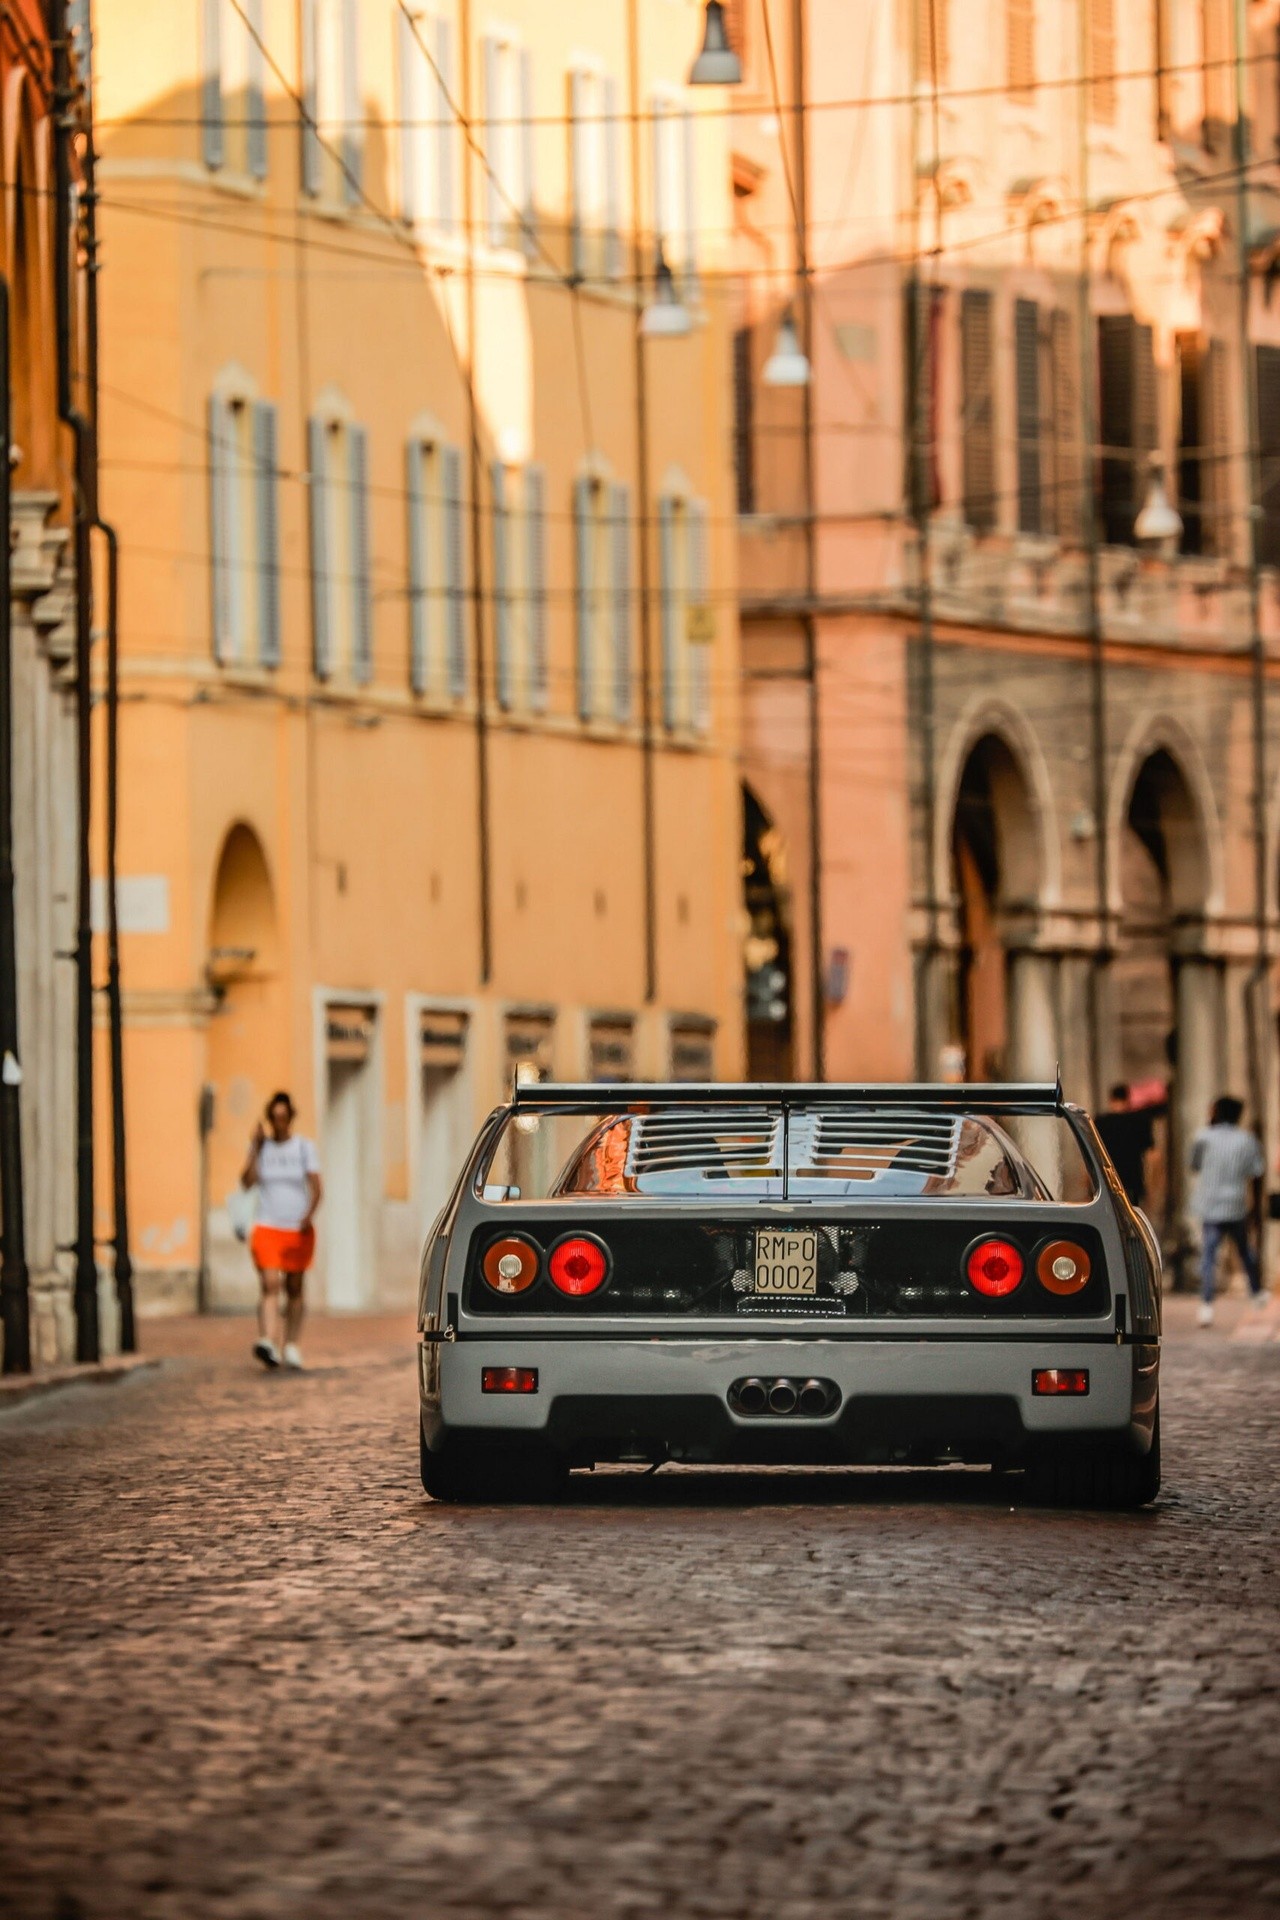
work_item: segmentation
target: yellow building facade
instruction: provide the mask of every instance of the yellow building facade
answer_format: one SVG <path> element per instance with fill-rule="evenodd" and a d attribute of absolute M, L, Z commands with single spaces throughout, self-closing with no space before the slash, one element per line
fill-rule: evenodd
<path fill-rule="evenodd" d="M 247 1298 L 252 1276 L 224 1210 L 263 1100 L 288 1086 L 326 1168 L 319 1291 L 336 1308 L 398 1301 L 413 1285 L 421 1236 L 448 1190 L 475 1123 L 519 1074 L 589 1079 L 738 1073 L 741 996 L 729 352 L 721 275 L 731 217 L 726 115 L 684 83 L 703 25 L 700 0 L 436 0 L 122 0 L 100 9 L 95 53 L 101 162 L 103 506 L 121 536 L 122 764 L 120 891 L 133 1250 L 143 1306 L 190 1303 L 203 1267 L 213 1305 Z M 670 277 L 679 333 L 642 328 L 659 246 Z"/>

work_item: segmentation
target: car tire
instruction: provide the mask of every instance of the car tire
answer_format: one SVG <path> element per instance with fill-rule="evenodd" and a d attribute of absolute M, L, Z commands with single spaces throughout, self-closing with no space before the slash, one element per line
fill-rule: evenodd
<path fill-rule="evenodd" d="M 1026 1478 L 1032 1504 L 1095 1510 L 1137 1510 L 1156 1500 L 1161 1484 L 1160 1418 L 1157 1406 L 1151 1447 L 1146 1456 L 1116 1451 L 1071 1453 L 1043 1458 L 1032 1465 Z"/>
<path fill-rule="evenodd" d="M 562 1495 L 568 1483 L 568 1467 L 558 1456 L 545 1451 L 498 1446 L 483 1447 L 451 1440 L 438 1452 L 430 1451 L 420 1430 L 420 1476 L 425 1493 L 439 1503 L 489 1505 L 546 1503 Z"/>

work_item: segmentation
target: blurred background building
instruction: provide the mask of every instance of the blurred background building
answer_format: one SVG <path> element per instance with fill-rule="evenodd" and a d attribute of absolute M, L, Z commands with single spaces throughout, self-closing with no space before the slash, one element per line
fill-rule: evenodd
<path fill-rule="evenodd" d="M 134 1257 L 144 1304 L 191 1304 L 203 1266 L 215 1304 L 249 1297 L 252 1275 L 223 1210 L 266 1096 L 288 1086 L 325 1164 L 320 1296 L 339 1308 L 403 1298 L 415 1283 L 419 1248 L 479 1119 L 519 1074 L 590 1080 L 737 1075 L 743 1063 L 737 673 L 726 256 L 732 224 L 728 117 L 684 84 L 702 30 L 701 0 L 440 0 L 428 7 L 391 0 L 101 0 L 95 25 L 103 275 L 103 495 L 122 538 L 122 804 L 120 878 Z"/>
<path fill-rule="evenodd" d="M 1092 1102 L 1120 1077 L 1154 1100 L 1171 1090 L 1173 1166 L 1215 1091 L 1232 1086 L 1273 1122 L 1280 771 L 1274 707 L 1280 549 L 1280 73 L 1276 5 L 1242 0 L 915 0 L 853 8 L 828 0 L 756 0 L 729 12 L 746 73 L 734 116 L 735 413 L 750 913 L 749 1064 L 845 1078 L 1063 1076 L 1069 1093 Z M 776 356 L 788 311 L 812 378 L 789 388 Z"/>

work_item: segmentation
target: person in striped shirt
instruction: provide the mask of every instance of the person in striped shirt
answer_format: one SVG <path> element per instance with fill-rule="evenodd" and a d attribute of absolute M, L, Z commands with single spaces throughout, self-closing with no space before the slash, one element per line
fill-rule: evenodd
<path fill-rule="evenodd" d="M 1198 1176 L 1191 1206 L 1202 1227 L 1202 1294 L 1198 1317 L 1201 1328 L 1213 1324 L 1217 1260 L 1223 1239 L 1231 1239 L 1241 1257 L 1254 1304 L 1263 1304 L 1269 1296 L 1262 1289 L 1258 1257 L 1251 1233 L 1252 1220 L 1258 1216 L 1256 1184 L 1264 1177 L 1265 1165 L 1261 1144 L 1253 1132 L 1242 1126 L 1243 1102 L 1225 1094 L 1213 1102 L 1209 1125 L 1198 1131 L 1191 1145 L 1190 1168 Z"/>

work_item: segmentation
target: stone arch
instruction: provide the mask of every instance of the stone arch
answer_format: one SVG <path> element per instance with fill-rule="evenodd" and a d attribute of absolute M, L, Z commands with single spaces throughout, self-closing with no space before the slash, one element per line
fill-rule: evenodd
<path fill-rule="evenodd" d="M 288 1079 L 288 1050 L 275 892 L 262 842 L 254 828 L 243 820 L 231 824 L 221 843 L 210 890 L 205 973 L 214 1001 L 207 1037 L 206 1079 L 214 1091 L 214 1124 L 209 1144 L 211 1191 L 216 1204 L 236 1183 L 253 1123 L 269 1093 Z"/>
<path fill-rule="evenodd" d="M 795 1027 L 794 960 L 791 883 L 784 837 L 751 787 L 743 783 L 743 902 L 746 924 L 744 945 L 748 1078 L 754 1081 L 788 1080 L 793 1076 Z"/>
<path fill-rule="evenodd" d="M 1111 911 L 1117 915 L 1123 912 L 1120 857 L 1131 801 L 1144 765 L 1159 758 L 1160 776 L 1170 797 L 1177 796 L 1176 814 L 1170 823 L 1171 836 L 1166 856 L 1176 873 L 1175 892 L 1182 915 L 1214 916 L 1223 910 L 1224 884 L 1221 821 L 1207 767 L 1195 741 L 1179 723 L 1167 717 L 1147 718 L 1135 724 L 1119 753 L 1109 795 L 1108 833 Z"/>
<path fill-rule="evenodd" d="M 1056 806 L 1047 761 L 1038 738 L 1028 718 L 1013 704 L 979 695 L 965 710 L 939 762 L 938 800 L 933 866 L 940 892 L 944 893 L 949 879 L 954 879 L 952 856 L 953 825 L 963 777 L 974 750 L 986 736 L 993 737 L 1003 745 L 1025 793 L 1025 807 L 1012 852 L 1014 870 L 1025 879 L 1034 869 L 1035 881 L 1026 903 L 1051 909 L 1061 900 L 1061 866 Z"/>

